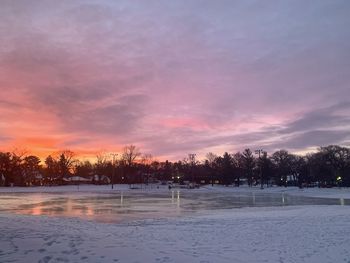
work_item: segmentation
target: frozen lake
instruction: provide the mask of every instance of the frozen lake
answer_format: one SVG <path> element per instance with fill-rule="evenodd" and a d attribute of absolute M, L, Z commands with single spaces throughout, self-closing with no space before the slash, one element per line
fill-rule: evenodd
<path fill-rule="evenodd" d="M 227 192 L 211 190 L 206 191 L 181 189 L 177 190 L 154 189 L 150 190 L 135 190 L 98 192 L 79 192 L 78 190 L 69 192 L 30 193 L 26 192 L 22 193 L 0 193 L 0 212 L 7 213 L 30 215 L 40 215 L 60 217 L 74 217 L 101 222 L 106 222 L 111 223 L 142 219 L 153 219 L 171 217 L 175 217 L 214 210 L 242 208 L 247 207 L 273 207 L 290 206 L 313 205 L 337 205 L 339 206 L 350 205 L 350 200 L 341 198 L 326 198 L 297 196 L 289 195 L 284 193 L 244 192 Z"/>

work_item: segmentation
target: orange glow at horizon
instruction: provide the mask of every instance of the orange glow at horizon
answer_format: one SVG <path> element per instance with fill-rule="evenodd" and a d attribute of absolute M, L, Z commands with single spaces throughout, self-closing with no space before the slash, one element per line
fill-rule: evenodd
<path fill-rule="evenodd" d="M 86 148 L 78 147 L 60 146 L 61 140 L 54 138 L 47 137 L 42 139 L 35 137 L 29 138 L 23 138 L 18 140 L 14 143 L 10 143 L 0 148 L 0 151 L 8 152 L 12 152 L 23 153 L 26 155 L 34 155 L 40 158 L 43 163 L 48 155 L 55 156 L 62 151 L 66 150 L 70 150 L 74 153 L 75 157 L 81 161 L 87 160 L 91 162 L 96 162 L 96 155 L 103 153 L 107 155 L 110 153 L 122 153 L 122 147 L 109 148 L 105 147 Z"/>

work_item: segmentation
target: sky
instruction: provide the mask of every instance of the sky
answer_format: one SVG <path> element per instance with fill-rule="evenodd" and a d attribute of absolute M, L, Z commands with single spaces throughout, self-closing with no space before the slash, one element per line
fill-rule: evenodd
<path fill-rule="evenodd" d="M 158 159 L 178 160 L 192 152 L 203 158 L 207 152 L 218 153 L 241 151 L 246 148 L 265 150 L 269 153 L 281 148 L 301 154 L 327 144 L 350 146 L 350 1 L 332 0 L 307 1 L 303 0 L 268 1 L 198 0 L 155 1 L 113 0 L 0 0 L 0 150 L 24 149 L 41 157 L 63 149 L 70 149 L 83 158 L 89 158 L 99 152 L 120 151 L 124 145 L 134 144 L 144 153 L 150 153 Z"/>

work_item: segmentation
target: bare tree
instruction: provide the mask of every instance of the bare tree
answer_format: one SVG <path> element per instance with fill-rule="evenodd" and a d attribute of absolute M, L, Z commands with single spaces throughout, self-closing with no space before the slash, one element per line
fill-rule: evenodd
<path fill-rule="evenodd" d="M 96 162 L 97 164 L 101 164 L 106 163 L 108 159 L 108 154 L 107 156 L 106 152 L 102 151 L 96 154 Z"/>
<path fill-rule="evenodd" d="M 125 162 L 128 167 L 132 166 L 136 159 L 140 156 L 141 156 L 141 153 L 137 147 L 133 145 L 128 145 L 130 146 L 125 146 L 123 149 L 122 158 Z"/>
<path fill-rule="evenodd" d="M 29 152 L 26 148 L 19 148 L 17 147 L 12 149 L 12 154 L 18 156 L 22 158 L 27 155 L 30 154 L 30 150 Z"/>
<path fill-rule="evenodd" d="M 59 175 L 61 182 L 63 182 L 63 178 L 67 176 L 72 172 L 74 168 L 74 164 L 76 163 L 75 155 L 74 152 L 73 152 L 69 150 L 63 150 L 58 153 L 58 159 Z"/>
<path fill-rule="evenodd" d="M 150 165 L 153 161 L 153 156 L 150 154 L 143 154 L 141 157 L 141 163 L 145 165 Z"/>
<path fill-rule="evenodd" d="M 106 152 L 102 151 L 98 153 L 97 152 L 96 158 L 95 169 L 95 173 L 98 177 L 98 183 L 100 184 L 102 180 L 102 176 L 106 176 L 106 172 L 108 164 L 108 155 Z"/>
<path fill-rule="evenodd" d="M 212 165 L 214 164 L 216 159 L 218 156 L 215 154 L 211 152 L 210 152 L 206 154 L 206 160 L 208 160 L 209 164 Z"/>
<path fill-rule="evenodd" d="M 141 153 L 137 147 L 133 145 L 128 145 L 130 146 L 126 146 L 123 148 L 122 159 L 126 165 L 125 170 L 125 172 L 126 178 L 130 187 L 131 187 L 132 182 L 132 178 L 136 180 L 135 175 L 136 172 L 133 166 L 136 160 L 140 155 L 141 157 Z"/>

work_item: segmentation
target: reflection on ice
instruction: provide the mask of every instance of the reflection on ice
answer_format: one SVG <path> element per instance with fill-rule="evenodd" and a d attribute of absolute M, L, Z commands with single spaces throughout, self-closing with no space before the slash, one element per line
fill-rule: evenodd
<path fill-rule="evenodd" d="M 171 190 L 171 202 L 172 204 L 176 204 L 176 205 L 179 209 L 180 205 L 180 192 L 178 189 L 176 192 L 176 202 L 175 199 L 175 191 L 173 190 Z"/>
<path fill-rule="evenodd" d="M 58 216 L 75 217 L 106 222 L 117 222 L 127 220 L 153 218 L 168 217 L 208 210 L 248 207 L 284 206 L 297 205 L 345 205 L 350 204 L 346 199 L 333 199 L 290 196 L 286 194 L 270 193 L 240 193 L 209 191 L 181 190 L 172 190 L 170 191 L 120 191 L 105 193 L 98 192 L 82 193 L 77 192 L 73 193 L 23 193 L 19 194 L 4 193 L 0 194 L 0 211 L 32 215 Z"/>
<path fill-rule="evenodd" d="M 179 209 L 180 205 L 180 192 L 181 191 L 177 190 L 177 206 Z"/>

